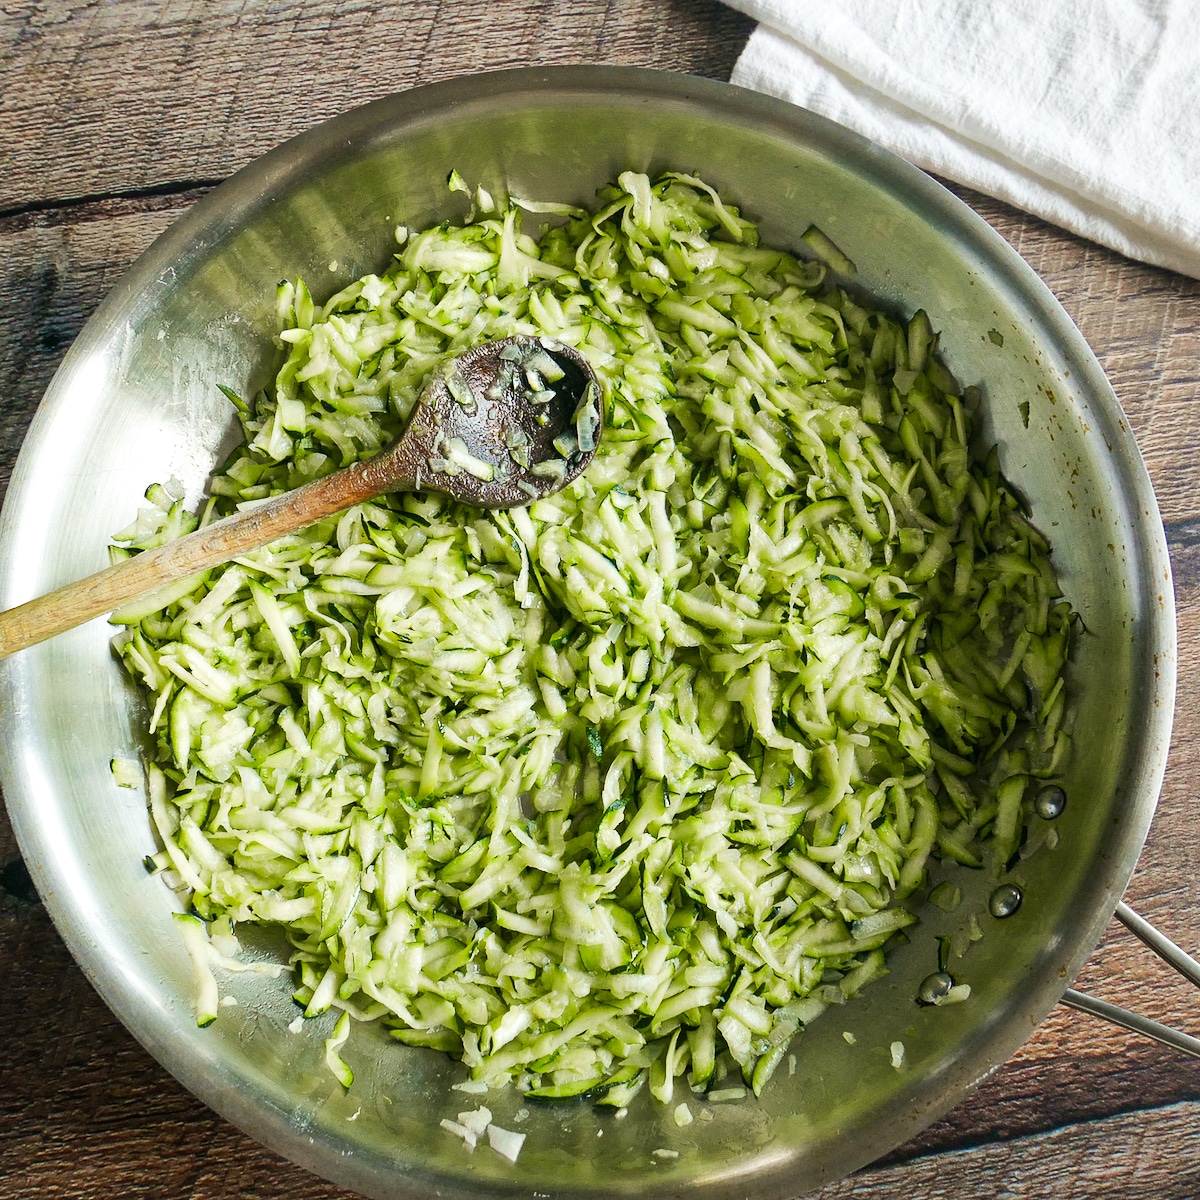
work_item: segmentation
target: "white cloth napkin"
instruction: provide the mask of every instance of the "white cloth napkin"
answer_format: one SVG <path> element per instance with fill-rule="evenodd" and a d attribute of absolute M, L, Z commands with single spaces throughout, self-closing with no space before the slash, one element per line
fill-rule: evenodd
<path fill-rule="evenodd" d="M 727 0 L 761 22 L 734 68 L 732 82 L 786 99 L 831 118 L 928 170 L 978 189 L 1132 257 L 1200 278 L 1200 4 L 1195 0 Z"/>

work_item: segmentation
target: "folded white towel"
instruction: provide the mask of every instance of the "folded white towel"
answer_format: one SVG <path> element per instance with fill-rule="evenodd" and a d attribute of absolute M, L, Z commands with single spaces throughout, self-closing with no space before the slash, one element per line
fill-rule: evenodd
<path fill-rule="evenodd" d="M 727 0 L 761 22 L 735 67 L 732 82 L 793 101 L 845 125 L 924 168 L 977 189 L 1135 258 L 1200 278 L 1200 4 L 1193 0 Z"/>

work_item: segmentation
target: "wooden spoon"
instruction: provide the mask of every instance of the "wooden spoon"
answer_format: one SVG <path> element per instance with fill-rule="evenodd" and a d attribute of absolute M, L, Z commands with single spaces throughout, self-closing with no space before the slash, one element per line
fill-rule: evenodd
<path fill-rule="evenodd" d="M 432 489 L 481 508 L 506 508 L 527 504 L 561 489 L 585 469 L 593 455 L 602 425 L 601 388 L 590 366 L 579 352 L 548 339 L 512 337 L 475 347 L 451 361 L 427 384 L 402 435 L 377 456 L 262 502 L 173 541 L 145 552 L 0 614 L 0 659 L 176 581 L 249 552 L 337 512 L 385 493 Z"/>

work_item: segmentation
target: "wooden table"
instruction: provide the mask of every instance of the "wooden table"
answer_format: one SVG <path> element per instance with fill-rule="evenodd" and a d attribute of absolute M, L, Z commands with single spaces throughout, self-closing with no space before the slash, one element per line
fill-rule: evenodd
<path fill-rule="evenodd" d="M 136 254 L 211 186 L 276 143 L 334 114 L 392 91 L 469 72 L 531 64 L 586 62 L 641 65 L 727 78 L 752 24 L 711 0 L 449 0 L 326 0 L 258 5 L 216 0 L 6 0 L 0 9 L 0 485 L 4 488 L 33 411 L 68 343 Z M 325 1200 L 348 1195 L 257 1146 L 186 1093 L 115 1021 L 76 968 L 23 874 L 11 829 L 0 812 L 0 1194 L 5 1200 L 132 1197 Z M 955 1111 L 880 1163 L 819 1193 L 820 1198 L 1200 1197 L 1200 1063 L 1059 1007 L 1018 1053 Z M 1200 283 L 1131 262 L 979 195 L 960 191 L 1032 264 L 1075 319 L 1109 374 L 1142 447 L 1159 496 L 1175 569 L 1180 637 L 1180 696 L 1167 783 L 1128 899 L 1184 946 L 1200 947 L 1200 841 L 1196 813 L 1200 766 L 1197 694 L 1200 676 Z M 1199 997 L 1121 930 L 1113 929 L 1086 966 L 1078 986 L 1200 1034 Z"/>

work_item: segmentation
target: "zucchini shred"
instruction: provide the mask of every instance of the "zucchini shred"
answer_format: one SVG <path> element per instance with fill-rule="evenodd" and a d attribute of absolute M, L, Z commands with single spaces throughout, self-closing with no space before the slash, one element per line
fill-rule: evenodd
<path fill-rule="evenodd" d="M 374 454 L 399 433 L 425 381 L 450 358 L 483 341 L 516 334 L 554 338 L 587 356 L 606 390 L 606 426 L 591 467 L 564 490 L 525 509 L 482 513 L 435 494 L 392 495 L 356 507 L 118 613 L 117 650 L 147 697 L 149 806 L 162 849 L 149 860 L 201 921 L 283 927 L 305 1016 L 341 1013 L 327 1058 L 347 1087 L 353 1073 L 339 1052 L 352 1020 L 380 1020 L 399 1041 L 451 1053 L 480 1081 L 548 1098 L 590 1094 L 622 1106 L 644 1085 L 665 1104 L 681 1079 L 700 1091 L 734 1069 L 758 1093 L 806 1024 L 886 971 L 884 946 L 910 925 L 933 858 L 1001 871 L 1019 852 L 1037 781 L 1060 773 L 1070 743 L 1063 675 L 1074 617 L 1054 578 L 1047 544 L 1001 476 L 997 451 L 972 456 L 972 414 L 980 399 L 945 368 L 927 315 L 900 320 L 857 300 L 823 263 L 759 245 L 756 227 L 696 177 L 628 174 L 601 190 L 596 211 L 475 196 L 465 221 L 398 235 L 394 264 L 317 304 L 301 281 L 279 285 L 279 375 L 252 403 L 231 394 L 246 438 L 214 477 L 204 522 Z M 171 486 L 156 486 L 115 554 L 134 554 L 196 525 Z M 520 231 L 521 209 L 553 215 L 536 240 Z"/>

